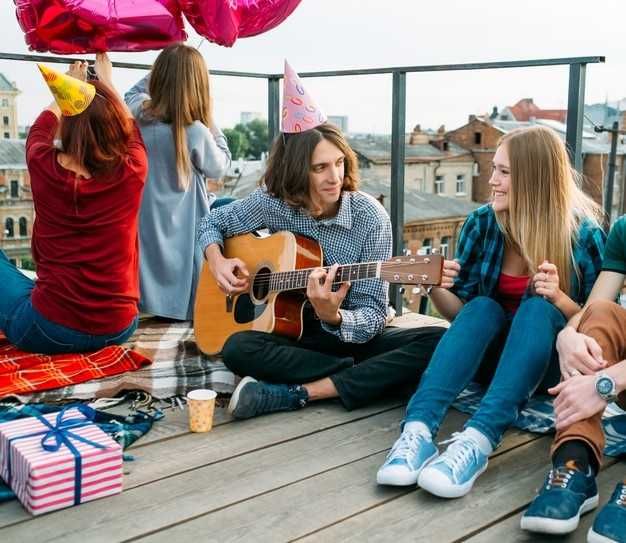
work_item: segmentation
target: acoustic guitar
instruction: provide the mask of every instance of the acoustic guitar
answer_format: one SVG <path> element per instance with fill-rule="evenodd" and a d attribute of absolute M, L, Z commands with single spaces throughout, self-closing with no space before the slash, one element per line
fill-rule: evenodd
<path fill-rule="evenodd" d="M 225 240 L 223 253 L 226 258 L 239 258 L 244 262 L 250 274 L 250 284 L 247 291 L 228 296 L 223 293 L 205 263 L 202 270 L 197 289 L 194 311 L 194 324 L 196 340 L 201 351 L 207 354 L 218 354 L 229 336 L 240 331 L 252 330 L 278 334 L 300 339 L 303 329 L 303 308 L 306 301 L 306 290 L 309 274 L 316 268 L 323 267 L 323 254 L 320 245 L 314 240 L 284 230 L 266 237 L 259 237 L 253 234 L 240 235 Z M 421 285 L 439 285 L 441 281 L 443 262 L 441 255 L 395 257 L 387 261 L 354 263 L 339 266 L 334 283 L 350 282 L 379 278 L 391 283 Z"/>

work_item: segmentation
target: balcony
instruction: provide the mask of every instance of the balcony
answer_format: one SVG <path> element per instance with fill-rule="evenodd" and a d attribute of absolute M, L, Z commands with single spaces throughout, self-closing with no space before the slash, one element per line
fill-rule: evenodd
<path fill-rule="evenodd" d="M 349 412 L 334 402 L 321 402 L 302 411 L 273 415 L 243 422 L 233 422 L 223 405 L 216 410 L 215 428 L 208 434 L 193 434 L 188 431 L 186 410 L 166 409 L 165 419 L 128 451 L 137 459 L 127 464 L 123 494 L 35 518 L 29 516 L 16 501 L 0 505 L 0 541 L 216 541 L 401 541 L 452 542 L 549 541 L 534 537 L 527 538 L 517 529 L 520 512 L 528 505 L 550 465 L 548 458 L 551 436 L 509 430 L 469 497 L 461 500 L 440 501 L 413 487 L 387 488 L 376 486 L 375 475 L 397 433 L 404 411 L 404 399 L 393 399 Z M 419 66 L 303 73 L 302 77 L 355 77 L 374 74 L 390 74 L 392 93 L 392 145 L 391 216 L 394 229 L 394 251 L 399 254 L 404 248 L 404 147 L 406 116 L 406 77 L 408 73 L 453 70 L 513 69 L 536 66 L 569 66 L 567 141 L 575 167 L 581 168 L 581 142 L 586 65 L 604 61 L 602 57 L 574 58 L 436 66 Z M 278 134 L 280 74 L 240 73 L 212 70 L 212 75 L 259 78 L 267 80 L 270 137 Z M 610 459 L 600 477 L 601 493 L 606 496 L 624 468 Z M 398 326 L 422 326 L 445 323 L 424 315 L 407 314 L 394 321 Z M 445 439 L 465 421 L 468 416 L 451 409 L 439 436 Z M 0 54 L 0 59 L 67 63 L 69 59 L 44 56 Z M 593 518 L 585 515 L 576 534 L 582 540 Z M 391 296 L 397 308 L 401 307 L 401 293 L 394 289 Z M 115 63 L 118 68 L 150 68 L 145 65 Z"/>

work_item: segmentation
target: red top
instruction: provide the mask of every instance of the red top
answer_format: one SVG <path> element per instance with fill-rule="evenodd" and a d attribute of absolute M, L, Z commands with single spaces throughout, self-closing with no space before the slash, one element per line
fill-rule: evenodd
<path fill-rule="evenodd" d="M 515 313 L 528 286 L 529 276 L 514 276 L 503 273 L 501 273 L 499 277 L 497 289 L 497 300 L 508 313 Z"/>
<path fill-rule="evenodd" d="M 79 331 L 95 335 L 113 334 L 127 328 L 138 313 L 138 212 L 147 170 L 147 157 L 142 138 L 135 124 L 129 144 L 128 154 L 123 165 L 110 175 L 85 179 L 60 166 L 57 161 L 58 150 L 53 143 L 59 121 L 53 112 L 45 110 L 30 129 L 26 145 L 26 156 L 36 216 L 33 227 L 32 252 L 37 265 L 37 279 L 32 294 L 32 304 L 47 320 Z"/>

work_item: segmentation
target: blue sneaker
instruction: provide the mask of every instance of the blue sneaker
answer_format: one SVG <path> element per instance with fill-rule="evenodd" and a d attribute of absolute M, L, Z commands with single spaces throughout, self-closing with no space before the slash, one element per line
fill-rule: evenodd
<path fill-rule="evenodd" d="M 378 484 L 385 485 L 404 486 L 416 484 L 420 472 L 424 466 L 438 455 L 438 451 L 429 434 L 425 432 L 403 431 L 401 435 L 396 441 L 388 454 L 384 463 L 378 470 L 376 479 Z"/>
<path fill-rule="evenodd" d="M 588 543 L 626 543 L 626 479 L 617 485 L 608 503 L 599 512 L 594 521 L 592 528 L 589 530 L 587 538 Z"/>
<path fill-rule="evenodd" d="M 586 474 L 578 469 L 573 461 L 569 461 L 563 466 L 556 467 L 550 470 L 541 489 L 521 519 L 520 525 L 522 529 L 534 532 L 550 534 L 566 534 L 572 532 L 578 527 L 580 515 L 590 511 L 598 506 L 598 494 L 595 476 L 590 472 Z"/>
<path fill-rule="evenodd" d="M 479 445 L 472 437 L 456 432 L 450 440 L 441 443 L 451 443 L 444 453 L 422 470 L 418 479 L 418 485 L 423 489 L 439 497 L 450 498 L 460 497 L 468 493 L 477 477 L 487 468 L 488 456 L 481 452 Z"/>
<path fill-rule="evenodd" d="M 228 410 L 235 418 L 245 419 L 273 412 L 295 410 L 305 406 L 308 400 L 308 394 L 304 387 L 297 385 L 271 384 L 259 381 L 251 377 L 244 377 L 234 391 L 228 406 Z"/>

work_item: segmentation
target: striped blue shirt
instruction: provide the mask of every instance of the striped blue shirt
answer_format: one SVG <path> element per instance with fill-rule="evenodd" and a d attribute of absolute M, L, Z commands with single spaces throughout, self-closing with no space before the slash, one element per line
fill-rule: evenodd
<path fill-rule="evenodd" d="M 198 232 L 198 244 L 203 251 L 212 243 L 223 245 L 224 238 L 246 233 L 263 228 L 269 229 L 272 233 L 283 230 L 306 236 L 319 242 L 322 248 L 325 265 L 389 260 L 392 253 L 392 230 L 390 220 L 384 208 L 373 198 L 365 193 L 343 191 L 337 216 L 318 220 L 309 215 L 306 210 L 293 208 L 283 201 L 268 194 L 264 188 L 258 188 L 246 198 L 213 210 L 200 221 Z M 323 328 L 346 342 L 365 343 L 382 331 L 385 325 L 388 300 L 388 284 L 380 279 L 368 279 L 353 283 L 340 309 L 342 321 L 338 327 L 322 322 Z"/>
<path fill-rule="evenodd" d="M 455 293 L 463 302 L 467 302 L 477 296 L 495 297 L 504 253 L 504 236 L 497 222 L 495 214 L 491 205 L 484 205 L 473 212 L 467 217 L 460 234 L 455 257 L 460 264 L 461 270 L 451 291 Z M 580 282 L 576 273 L 571 273 L 571 284 L 568 294 L 579 306 L 584 304 L 601 269 L 602 258 L 606 237 L 601 228 L 592 220 L 583 220 L 573 247 L 573 256 L 581 277 Z M 524 299 L 532 294 L 528 289 L 523 298 Z"/>

